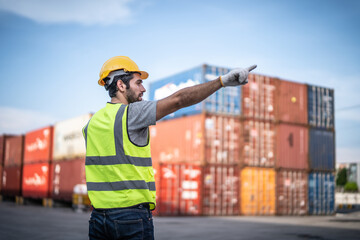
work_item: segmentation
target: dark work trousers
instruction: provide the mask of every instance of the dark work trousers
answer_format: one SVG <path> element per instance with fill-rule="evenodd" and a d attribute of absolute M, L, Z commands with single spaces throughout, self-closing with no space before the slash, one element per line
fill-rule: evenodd
<path fill-rule="evenodd" d="M 120 209 L 121 208 L 113 209 L 94 209 L 91 214 L 89 222 L 89 239 L 92 240 L 106 239 L 107 240 L 121 240 L 125 239 L 134 240 L 154 240 L 154 228 L 153 223 L 152 214 L 147 205 L 141 204 L 135 207 Z"/>

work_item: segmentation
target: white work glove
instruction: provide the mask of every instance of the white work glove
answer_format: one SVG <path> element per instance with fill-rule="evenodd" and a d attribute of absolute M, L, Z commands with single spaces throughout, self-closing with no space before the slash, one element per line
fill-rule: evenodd
<path fill-rule="evenodd" d="M 242 69 L 243 68 L 238 68 L 233 70 L 226 74 L 220 77 L 220 80 L 223 87 L 229 86 L 233 86 L 244 85 L 247 83 L 248 83 L 248 73 L 257 67 L 257 65 L 253 65 L 249 67 Z"/>

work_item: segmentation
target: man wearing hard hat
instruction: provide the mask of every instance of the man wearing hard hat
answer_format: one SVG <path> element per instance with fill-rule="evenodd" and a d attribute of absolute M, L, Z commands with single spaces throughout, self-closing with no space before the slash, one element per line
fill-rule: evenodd
<path fill-rule="evenodd" d="M 116 56 L 105 62 L 101 69 L 98 83 L 107 90 L 111 99 L 104 108 L 95 113 L 83 130 L 86 146 L 86 177 L 88 193 L 93 209 L 89 223 L 89 239 L 154 239 L 154 230 L 151 211 L 155 209 L 156 204 L 155 199 L 156 193 L 154 175 L 152 164 L 150 148 L 149 127 L 165 116 L 180 109 L 200 102 L 218 90 L 223 87 L 243 85 L 247 83 L 247 77 L 250 71 L 254 69 L 256 65 L 243 69 L 236 69 L 209 82 L 182 89 L 159 101 L 143 101 L 143 95 L 146 90 L 142 83 L 149 76 L 147 72 L 140 70 L 136 63 L 126 56 Z"/>

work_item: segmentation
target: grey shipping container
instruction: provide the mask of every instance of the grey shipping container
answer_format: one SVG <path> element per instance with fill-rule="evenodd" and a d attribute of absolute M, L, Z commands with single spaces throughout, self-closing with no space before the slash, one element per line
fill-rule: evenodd
<path fill-rule="evenodd" d="M 334 128 L 334 90 L 332 89 L 310 85 L 308 85 L 308 124 L 311 126 L 321 128 Z"/>
<path fill-rule="evenodd" d="M 228 73 L 231 69 L 206 65 L 204 65 L 176 74 L 154 82 L 150 83 L 150 100 L 159 100 L 164 98 L 183 88 L 192 86 L 216 79 L 217 77 Z M 210 113 L 216 113 L 237 116 L 241 114 L 240 100 L 241 92 L 241 87 L 234 88 L 228 87 L 230 88 L 223 88 L 216 92 L 200 103 L 181 109 L 163 118 L 168 119 L 197 114 L 205 112 Z"/>
<path fill-rule="evenodd" d="M 310 128 L 309 133 L 309 166 L 310 170 L 331 171 L 335 170 L 335 139 L 334 135 L 335 135 L 333 131 L 329 131 L 316 128 Z"/>

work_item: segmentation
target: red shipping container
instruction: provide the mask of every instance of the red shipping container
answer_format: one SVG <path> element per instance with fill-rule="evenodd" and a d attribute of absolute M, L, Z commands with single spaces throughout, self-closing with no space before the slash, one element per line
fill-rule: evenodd
<path fill-rule="evenodd" d="M 23 197 L 38 198 L 49 198 L 52 184 L 51 171 L 51 167 L 50 163 L 39 163 L 37 164 L 25 164 L 23 167 L 22 193 Z"/>
<path fill-rule="evenodd" d="M 167 216 L 188 215 L 201 215 L 201 186 L 202 177 L 201 172 L 201 167 L 187 164 L 160 164 L 160 186 L 157 187 L 158 191 L 158 214 Z"/>
<path fill-rule="evenodd" d="M 248 84 L 242 86 L 242 113 L 244 117 L 249 118 L 260 120 L 275 120 L 275 100 L 276 90 L 274 82 L 274 79 L 269 77 L 255 74 L 250 74 L 248 78 Z"/>
<path fill-rule="evenodd" d="M 20 135 L 22 136 L 15 136 L 9 137 L 5 139 L 5 153 L 4 166 L 8 167 L 13 166 L 21 166 L 23 162 L 23 150 L 24 136 Z"/>
<path fill-rule="evenodd" d="M 307 102 L 307 85 L 303 84 L 276 79 L 275 83 L 276 87 L 276 120 L 282 122 L 303 124 L 307 124 L 308 119 Z"/>
<path fill-rule="evenodd" d="M 203 168 L 203 193 L 202 197 L 203 199 L 202 203 L 203 207 L 203 215 L 216 216 L 235 215 L 239 215 L 239 190 L 240 186 L 239 175 L 239 166 L 237 165 L 232 166 L 226 165 L 208 165 Z"/>
<path fill-rule="evenodd" d="M 268 121 L 263 121 L 243 120 L 242 125 L 243 129 L 241 138 L 243 142 L 242 147 L 242 165 L 246 166 L 269 167 L 275 167 L 275 124 Z"/>
<path fill-rule="evenodd" d="M 49 126 L 41 129 L 30 132 L 25 135 L 24 152 L 24 164 L 30 163 L 47 162 L 51 160 L 52 152 L 53 131 L 53 127 Z"/>
<path fill-rule="evenodd" d="M 79 158 L 77 159 L 53 162 L 52 167 L 53 185 L 52 198 L 56 200 L 60 200 L 72 202 L 72 196 L 75 185 L 80 184 L 86 184 L 85 169 L 85 158 Z"/>
<path fill-rule="evenodd" d="M 297 169 L 301 169 L 305 170 L 309 168 L 308 165 L 308 128 L 303 126 L 297 125 L 281 124 L 276 125 L 276 143 L 277 147 L 276 156 L 276 168 Z"/>
<path fill-rule="evenodd" d="M 151 135 L 152 157 L 154 162 L 165 163 L 186 163 L 198 165 L 213 164 L 238 164 L 240 152 L 240 119 L 235 117 L 207 114 L 200 114 L 158 122 L 156 126 L 152 126 L 150 131 Z"/>
<path fill-rule="evenodd" d="M 4 167 L 3 173 L 2 184 L 2 194 L 6 196 L 20 196 L 21 194 L 21 180 L 22 170 L 21 166 L 11 166 L 9 167 Z"/>
<path fill-rule="evenodd" d="M 2 185 L 3 187 L 2 181 L 3 183 L 3 167 L 4 166 L 0 165 L 0 195 L 2 191 Z"/>
<path fill-rule="evenodd" d="M 276 197 L 277 195 L 276 214 L 279 215 L 304 215 L 307 213 L 308 203 L 307 199 L 308 185 L 308 175 L 306 171 L 292 170 L 284 169 L 276 172 Z"/>

